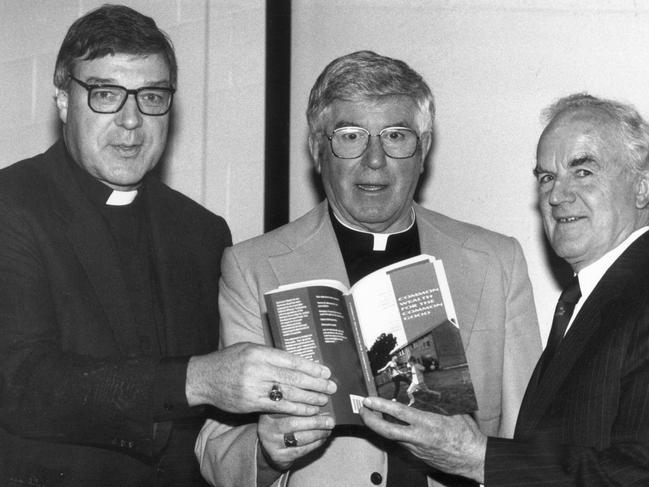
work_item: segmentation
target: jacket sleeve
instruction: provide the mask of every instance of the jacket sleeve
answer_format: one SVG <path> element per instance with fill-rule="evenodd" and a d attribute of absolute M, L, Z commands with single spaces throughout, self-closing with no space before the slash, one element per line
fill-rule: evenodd
<path fill-rule="evenodd" d="M 213 485 L 221 487 L 257 486 L 257 438 L 256 419 L 249 422 L 208 419 L 198 436 L 195 449 L 203 477 Z M 244 341 L 262 344 L 271 344 L 265 337 L 264 328 L 260 310 L 258 285 L 254 278 L 244 273 L 238 260 L 235 247 L 226 249 L 222 261 L 221 268 L 222 274 L 219 289 L 219 309 L 221 317 L 221 348 Z"/>

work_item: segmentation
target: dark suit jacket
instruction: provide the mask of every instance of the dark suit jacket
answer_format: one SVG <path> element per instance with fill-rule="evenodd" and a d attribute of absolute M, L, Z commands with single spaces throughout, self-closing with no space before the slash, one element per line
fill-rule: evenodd
<path fill-rule="evenodd" d="M 164 314 L 163 322 L 157 331 L 163 360 L 146 359 L 140 351 L 134 318 L 114 242 L 101 215 L 84 194 L 72 172 L 64 146 L 60 141 L 45 153 L 13 165 L 0 172 L 0 430 L 0 485 L 101 485 L 147 485 L 142 479 L 150 477 L 155 460 L 173 433 L 172 422 L 203 415 L 204 411 L 188 407 L 185 398 L 185 378 L 188 356 L 213 351 L 218 345 L 218 315 L 217 294 L 222 250 L 232 242 L 226 221 L 151 177 L 147 177 L 146 201 L 158 288 Z"/>
<path fill-rule="evenodd" d="M 489 438 L 488 442 L 485 475 L 486 486 L 623 486 L 649 486 L 649 233 L 645 233 L 628 248 L 609 268 L 582 307 L 540 382 L 538 365 L 530 382 L 519 415 L 514 440 Z"/>

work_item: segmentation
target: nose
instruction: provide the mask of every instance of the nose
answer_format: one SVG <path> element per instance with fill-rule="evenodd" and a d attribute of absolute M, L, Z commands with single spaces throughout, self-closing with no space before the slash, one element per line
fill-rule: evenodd
<path fill-rule="evenodd" d="M 363 156 L 365 164 L 369 167 L 373 169 L 379 169 L 386 165 L 386 156 L 381 143 L 379 136 L 371 136 L 368 142 L 368 146 L 364 155 Z"/>
<path fill-rule="evenodd" d="M 549 204 L 553 206 L 557 206 L 563 203 L 575 201 L 575 196 L 574 191 L 571 185 L 569 180 L 557 177 L 554 182 L 549 192 L 548 199 Z"/>
<path fill-rule="evenodd" d="M 116 115 L 116 123 L 121 126 L 129 130 L 132 130 L 142 125 L 142 115 L 137 106 L 137 103 L 134 94 L 129 94 L 123 107 Z"/>

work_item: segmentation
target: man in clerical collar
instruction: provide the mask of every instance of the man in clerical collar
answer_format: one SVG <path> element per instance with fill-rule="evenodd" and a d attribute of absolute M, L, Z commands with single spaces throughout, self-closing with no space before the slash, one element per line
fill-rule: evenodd
<path fill-rule="evenodd" d="M 423 253 L 443 259 L 463 338 L 479 407 L 475 418 L 482 431 L 510 438 L 527 381 L 540 351 L 540 340 L 530 282 L 520 246 L 516 240 L 423 208 L 412 200 L 433 138 L 434 103 L 432 93 L 422 77 L 402 61 L 362 50 L 336 59 L 325 67 L 311 91 L 307 113 L 309 128 L 309 148 L 327 199 L 301 218 L 267 234 L 226 249 L 222 263 L 219 304 L 222 321 L 222 341 L 226 346 L 243 341 L 271 344 L 262 295 L 280 285 L 311 279 L 335 279 L 350 285 L 377 268 Z M 455 485 L 465 480 L 443 476 L 407 455 L 396 442 L 384 441 L 367 430 L 353 431 L 339 428 L 331 434 L 332 418 L 324 416 L 289 416 L 261 415 L 257 421 L 233 425 L 208 421 L 198 439 L 197 452 L 203 473 L 214 485 L 268 485 L 286 482 L 288 486 L 376 485 L 395 486 Z"/>
<path fill-rule="evenodd" d="M 222 252 L 232 239 L 225 221 L 149 175 L 164 151 L 177 78 L 176 58 L 170 41 L 152 19 L 122 5 L 104 5 L 74 21 L 59 50 L 54 77 L 58 112 L 64 137 L 44 153 L 0 171 L 0 434 L 0 485 L 81 486 L 205 486 L 193 453 L 196 436 L 212 406 L 237 414 L 257 411 L 313 414 L 336 388 L 325 367 L 272 348 L 246 343 L 216 352 L 219 339 L 217 294 Z"/>

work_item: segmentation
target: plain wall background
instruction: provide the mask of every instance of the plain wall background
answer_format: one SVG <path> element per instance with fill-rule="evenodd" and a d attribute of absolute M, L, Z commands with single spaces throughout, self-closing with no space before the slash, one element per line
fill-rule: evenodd
<path fill-rule="evenodd" d="M 437 108 L 436 143 L 420 193 L 420 202 L 431 209 L 517 237 L 523 246 L 533 283 L 543 338 L 547 335 L 559 287 L 550 269 L 536 206 L 535 184 L 531 174 L 537 140 L 541 130 L 540 111 L 557 97 L 578 91 L 632 102 L 645 116 L 649 115 L 647 88 L 649 81 L 649 2 L 624 0 L 293 0 L 293 25 L 290 184 L 291 218 L 298 217 L 319 200 L 306 148 L 305 112 L 309 89 L 324 66 L 335 57 L 362 48 L 403 59 L 426 78 L 435 94 Z M 121 2 L 152 16 L 174 41 L 179 61 L 179 87 L 175 100 L 174 128 L 166 155 L 164 175 L 166 182 L 229 220 L 236 242 L 260 233 L 263 228 L 265 0 L 128 0 Z M 57 138 L 58 128 L 51 78 L 56 54 L 68 26 L 80 15 L 104 2 L 100 0 L 0 0 L 0 114 L 0 167 L 43 151 Z"/>

